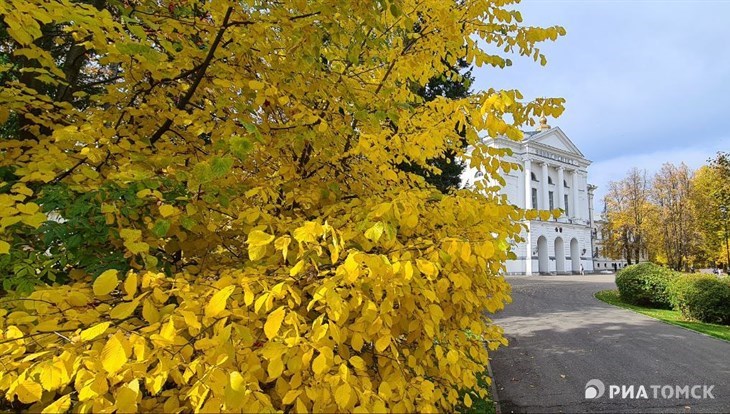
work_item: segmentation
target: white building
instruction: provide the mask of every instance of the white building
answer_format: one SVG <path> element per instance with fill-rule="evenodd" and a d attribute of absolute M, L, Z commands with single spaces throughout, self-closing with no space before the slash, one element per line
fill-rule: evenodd
<path fill-rule="evenodd" d="M 593 214 L 593 190 L 597 187 L 587 184 L 587 167 L 591 164 L 560 128 L 548 126 L 544 116 L 537 131 L 525 133 L 524 140 L 517 142 L 506 138 L 486 139 L 488 146 L 511 149 L 513 154 L 507 160 L 521 164 L 524 168 L 501 173 L 507 184 L 500 190 L 511 203 L 523 209 L 534 209 L 547 210 L 559 208 L 565 212 L 560 218 L 546 221 L 534 220 L 525 223 L 528 229 L 520 234 L 524 240 L 511 248 L 517 256 L 516 260 L 509 260 L 506 265 L 508 274 L 562 274 L 579 273 L 582 267 L 587 274 L 593 272 L 592 222 Z M 479 179 L 477 170 L 467 169 L 462 177 L 467 184 Z"/>

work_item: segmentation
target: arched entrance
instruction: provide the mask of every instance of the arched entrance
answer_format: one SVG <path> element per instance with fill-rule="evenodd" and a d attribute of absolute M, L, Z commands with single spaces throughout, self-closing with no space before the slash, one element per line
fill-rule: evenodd
<path fill-rule="evenodd" d="M 556 273 L 560 274 L 565 272 L 565 254 L 564 243 L 561 237 L 557 237 L 554 243 L 556 263 Z"/>
<path fill-rule="evenodd" d="M 539 274 L 547 274 L 549 271 L 548 267 L 549 263 L 548 250 L 547 240 L 544 236 L 540 236 L 537 241 L 538 261 L 538 268 Z"/>
<path fill-rule="evenodd" d="M 570 252 L 572 271 L 575 275 L 576 274 L 580 273 L 580 255 L 577 238 L 572 238 L 570 244 Z"/>

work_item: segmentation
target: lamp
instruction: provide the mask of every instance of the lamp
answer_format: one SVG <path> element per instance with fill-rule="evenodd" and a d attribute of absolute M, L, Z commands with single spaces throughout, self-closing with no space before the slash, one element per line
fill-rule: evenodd
<path fill-rule="evenodd" d="M 585 254 L 587 250 L 585 249 L 586 248 L 582 249 L 582 255 L 586 255 Z"/>

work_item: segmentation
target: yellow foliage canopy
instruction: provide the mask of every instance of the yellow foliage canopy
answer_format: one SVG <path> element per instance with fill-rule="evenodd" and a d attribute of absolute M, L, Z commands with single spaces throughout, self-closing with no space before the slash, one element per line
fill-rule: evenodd
<path fill-rule="evenodd" d="M 23 122 L 19 137 L 0 140 L 0 167 L 11 168 L 15 179 L 0 185 L 0 256 L 22 250 L 21 235 L 46 223 L 49 210 L 35 202 L 55 185 L 82 195 L 105 188 L 134 188 L 135 199 L 98 196 L 111 244 L 132 270 L 93 272 L 82 266 L 66 270 L 74 284 L 39 288 L 26 298 L 8 296 L 0 313 L 0 392 L 17 407 L 51 411 L 270 411 L 449 411 L 460 402 L 457 387 L 474 388 L 491 349 L 506 341 L 485 316 L 509 302 L 509 287 L 500 275 L 511 242 L 518 237 L 522 213 L 486 187 L 443 195 L 397 167 L 406 162 L 429 168 L 427 161 L 451 149 L 496 181 L 499 168 L 519 168 L 493 161 L 504 152 L 483 146 L 476 132 L 520 138 L 519 126 L 539 114 L 560 115 L 562 100 L 545 99 L 524 103 L 519 92 L 490 90 L 465 99 L 424 102 L 412 90 L 442 72 L 443 61 L 462 56 L 478 65 L 507 66 L 506 58 L 479 49 L 482 41 L 544 62 L 536 44 L 563 35 L 563 28 L 524 27 L 509 1 L 400 0 L 384 2 L 338 0 L 265 3 L 218 0 L 206 2 L 181 1 L 83 2 L 64 0 L 15 0 L 0 3 L 13 58 L 31 68 L 27 78 L 8 79 L 0 91 L 1 121 L 11 114 Z M 54 59 L 43 47 L 50 35 L 87 61 L 74 78 L 72 61 Z M 473 151 L 465 155 L 458 132 L 464 129 Z M 94 83 L 94 91 L 79 87 L 77 77 Z"/>

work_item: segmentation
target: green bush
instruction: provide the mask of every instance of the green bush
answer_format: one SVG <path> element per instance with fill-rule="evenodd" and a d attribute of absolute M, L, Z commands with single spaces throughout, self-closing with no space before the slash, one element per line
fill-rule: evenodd
<path fill-rule="evenodd" d="M 695 275 L 689 274 L 678 277 L 671 283 L 669 291 L 671 304 L 676 309 L 682 312 L 683 316 L 703 322 L 730 325 L 730 279 L 726 278 L 720 279 L 711 275 Z"/>
<path fill-rule="evenodd" d="M 649 306 L 659 308 L 670 308 L 671 304 L 669 296 L 668 289 L 670 282 L 677 277 L 678 273 L 651 263 L 641 263 L 626 267 L 617 273 L 616 278 L 616 283 L 622 300 L 629 303 L 642 306 Z"/>

